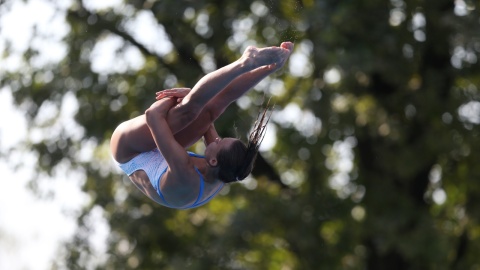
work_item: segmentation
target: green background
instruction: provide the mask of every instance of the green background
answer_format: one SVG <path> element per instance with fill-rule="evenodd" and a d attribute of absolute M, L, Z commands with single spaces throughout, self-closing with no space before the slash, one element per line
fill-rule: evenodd
<path fill-rule="evenodd" d="M 66 133 L 37 142 L 26 142 L 26 146 L 38 154 L 38 172 L 51 175 L 59 164 L 67 164 L 74 170 L 81 169 L 86 177 L 83 189 L 91 200 L 76 217 L 79 225 L 75 238 L 65 243 L 52 269 L 65 265 L 70 269 L 86 269 L 99 255 L 93 252 L 87 237 L 96 227 L 88 221 L 93 210 L 101 212 L 109 226 L 107 259 L 98 269 L 479 269 L 480 231 L 479 221 L 480 169 L 479 105 L 480 65 L 480 18 L 478 1 L 425 0 L 364 0 L 208 1 L 138 0 L 123 2 L 123 8 L 89 11 L 77 0 L 64 14 L 71 28 L 64 42 L 69 53 L 60 63 L 37 68 L 32 63 L 28 73 L 8 73 L 0 77 L 0 85 L 11 85 L 16 104 L 25 110 L 32 129 L 38 125 L 34 120 L 43 103 L 60 107 L 65 94 L 74 94 L 80 107 L 74 119 L 85 129 L 79 140 Z M 245 137 L 266 93 L 276 105 L 269 129 L 276 138 L 275 146 L 261 154 L 248 184 L 233 184 L 207 205 L 192 210 L 178 211 L 159 206 L 141 194 L 127 178 L 112 167 L 108 146 L 110 136 L 118 124 L 141 113 L 153 102 L 155 91 L 171 87 L 192 87 L 206 72 L 234 61 L 247 45 L 268 46 L 278 45 L 283 41 L 295 41 L 295 51 L 284 69 L 269 77 L 238 103 L 232 105 L 216 123 L 220 135 Z M 124 68 L 104 75 L 92 70 L 90 54 L 97 43 L 110 36 L 120 37 L 121 45 L 115 52 L 120 59 L 130 50 L 136 50 L 145 60 L 139 68 Z M 127 31 L 126 23 L 141 12 L 152 15 L 164 29 L 173 47 L 168 54 L 159 54 L 138 40 L 132 31 Z M 77 156 L 87 142 L 96 145 L 93 159 L 85 161 Z M 28 63 L 33 62 L 37 52 L 32 48 L 23 56 Z"/>

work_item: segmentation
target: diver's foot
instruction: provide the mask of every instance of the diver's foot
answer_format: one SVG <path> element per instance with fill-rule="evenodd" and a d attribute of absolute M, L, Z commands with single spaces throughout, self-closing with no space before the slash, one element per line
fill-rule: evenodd
<path fill-rule="evenodd" d="M 257 48 L 253 46 L 249 46 L 244 52 L 241 59 L 243 59 L 245 66 L 253 69 L 264 66 L 271 66 L 277 68 L 279 68 L 284 65 L 284 64 L 290 55 L 293 49 L 293 43 L 289 42 L 283 42 L 280 47 L 275 46 L 271 47 L 261 48 Z"/>

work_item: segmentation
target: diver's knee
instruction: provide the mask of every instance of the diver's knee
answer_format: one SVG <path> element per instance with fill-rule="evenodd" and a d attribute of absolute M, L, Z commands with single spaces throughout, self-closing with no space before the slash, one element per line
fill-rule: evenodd
<path fill-rule="evenodd" d="M 215 106 L 215 104 L 209 104 L 209 105 L 205 107 L 204 113 L 207 114 L 212 123 L 214 121 L 224 112 L 225 109 L 220 106 Z"/>

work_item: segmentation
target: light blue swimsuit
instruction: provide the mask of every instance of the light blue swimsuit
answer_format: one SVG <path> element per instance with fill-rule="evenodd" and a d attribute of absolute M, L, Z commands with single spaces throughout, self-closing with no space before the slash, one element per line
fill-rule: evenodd
<path fill-rule="evenodd" d="M 122 170 L 129 176 L 138 170 L 143 170 L 147 175 L 152 185 L 167 207 L 182 209 L 194 208 L 204 204 L 212 199 L 223 187 L 223 182 L 220 186 L 213 194 L 204 200 L 201 201 L 204 190 L 204 180 L 202 175 L 196 167 L 195 168 L 200 177 L 200 187 L 199 194 L 195 202 L 189 206 L 183 207 L 173 207 L 167 203 L 160 189 L 160 182 L 162 175 L 166 172 L 168 165 L 165 159 L 159 150 L 156 147 L 154 150 L 142 153 L 138 155 L 126 163 L 121 164 L 117 163 Z M 188 151 L 189 156 L 203 158 L 205 157 Z"/>

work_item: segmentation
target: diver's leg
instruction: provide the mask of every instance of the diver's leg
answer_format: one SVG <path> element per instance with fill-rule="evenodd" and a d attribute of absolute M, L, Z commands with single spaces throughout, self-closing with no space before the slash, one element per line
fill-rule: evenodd
<path fill-rule="evenodd" d="M 265 65 L 245 73 L 237 77 L 209 101 L 195 120 L 185 127 L 181 132 L 177 132 L 175 135 L 176 141 L 185 146 L 189 146 L 199 140 L 208 129 L 211 123 L 213 123 L 225 110 L 229 105 L 247 92 L 267 76 L 272 73 L 283 67 L 287 60 L 293 50 L 293 43 L 289 42 L 285 42 L 279 47 L 283 49 L 283 53 L 274 65 Z"/>
<path fill-rule="evenodd" d="M 243 82 L 238 78 L 243 78 L 244 74 L 251 74 L 242 80 L 254 78 L 253 74 L 260 74 L 253 71 L 259 68 L 274 71 L 278 65 L 282 65 L 290 53 L 289 50 L 283 47 L 271 47 L 259 49 L 254 47 L 248 47 L 245 51 L 241 58 L 230 64 L 204 76 L 183 99 L 178 105 L 170 110 L 167 116 L 168 123 L 171 129 L 174 134 L 185 128 L 197 118 L 204 110 L 206 106 L 210 102 L 226 89 L 231 88 L 226 94 L 222 94 L 221 100 L 226 100 L 222 104 L 218 101 L 214 102 L 225 107 L 239 97 L 266 76 L 269 72 L 261 72 L 262 75 L 252 82 Z M 204 123 L 208 127 L 211 123 Z"/>
<path fill-rule="evenodd" d="M 279 61 L 274 65 L 263 66 L 243 74 L 231 82 L 227 87 L 211 100 L 209 102 L 207 106 L 211 111 L 215 118 L 221 115 L 228 105 L 235 101 L 242 96 L 267 76 L 283 67 L 293 50 L 293 43 L 289 42 L 283 42 L 280 47 L 280 48 L 284 49 L 285 53 Z"/>

